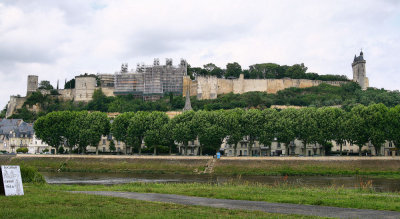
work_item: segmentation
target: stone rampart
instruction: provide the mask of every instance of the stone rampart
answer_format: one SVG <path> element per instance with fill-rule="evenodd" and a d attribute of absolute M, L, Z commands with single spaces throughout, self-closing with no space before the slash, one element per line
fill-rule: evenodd
<path fill-rule="evenodd" d="M 248 92 L 256 91 L 272 93 L 276 93 L 281 90 L 292 87 L 303 88 L 317 86 L 323 83 L 329 84 L 335 86 L 340 86 L 340 84 L 347 83 L 347 81 L 322 81 L 318 80 L 296 79 L 285 78 L 281 79 L 244 79 L 243 74 L 237 79 L 224 79 L 218 78 L 214 76 L 198 76 L 195 80 L 191 80 L 188 76 L 184 78 L 183 95 L 184 93 L 184 97 L 188 88 L 190 88 L 190 96 L 197 96 L 198 99 L 215 99 L 218 95 L 230 93 L 240 94 Z"/>

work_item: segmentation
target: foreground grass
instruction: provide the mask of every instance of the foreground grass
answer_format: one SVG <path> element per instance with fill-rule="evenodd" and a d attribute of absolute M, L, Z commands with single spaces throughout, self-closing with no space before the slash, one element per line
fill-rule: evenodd
<path fill-rule="evenodd" d="M 340 187 L 317 188 L 315 187 L 300 187 L 283 184 L 272 186 L 257 184 L 239 184 L 231 183 L 219 185 L 213 184 L 189 183 L 170 183 L 166 184 L 146 183 L 133 183 L 129 184 L 125 184 L 109 186 L 97 185 L 62 185 L 56 186 L 54 185 L 48 186 L 52 189 L 63 191 L 86 191 L 84 190 L 137 192 L 152 193 L 178 194 L 183 195 L 224 199 L 246 200 L 301 204 L 330 206 L 365 209 L 385 210 L 400 211 L 400 193 L 378 193 L 370 190 L 367 182 L 364 189 L 347 189 Z"/>
<path fill-rule="evenodd" d="M 150 202 L 103 196 L 80 194 L 74 194 L 62 191 L 59 189 L 70 189 L 67 187 L 41 186 L 30 184 L 24 185 L 25 195 L 21 196 L 8 197 L 0 196 L 0 218 L 284 218 L 316 218 L 305 216 L 291 215 L 273 214 L 255 211 L 232 210 L 207 207 L 193 206 L 188 206 L 173 204 Z"/>

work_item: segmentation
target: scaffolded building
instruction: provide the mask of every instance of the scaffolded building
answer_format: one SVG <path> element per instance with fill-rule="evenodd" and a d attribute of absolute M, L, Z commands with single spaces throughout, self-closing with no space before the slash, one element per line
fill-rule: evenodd
<path fill-rule="evenodd" d="M 155 59 L 153 65 L 148 65 L 138 64 L 136 70 L 137 71 L 128 71 L 128 64 L 123 64 L 120 72 L 115 73 L 114 89 L 114 95 L 126 95 L 130 94 L 139 97 L 143 97 L 144 100 L 155 100 L 160 98 L 166 94 L 172 93 L 175 95 L 182 95 L 183 89 L 183 76 L 187 75 L 187 63 L 183 58 L 178 66 L 173 66 L 172 59 L 167 59 L 165 65 L 160 65 L 159 59 Z"/>

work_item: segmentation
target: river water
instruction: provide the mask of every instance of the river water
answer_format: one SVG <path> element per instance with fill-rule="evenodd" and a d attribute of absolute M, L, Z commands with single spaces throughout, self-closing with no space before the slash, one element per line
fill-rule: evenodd
<path fill-rule="evenodd" d="M 400 179 L 371 178 L 366 177 L 319 176 L 290 176 L 286 177 L 278 176 L 221 176 L 199 175 L 187 175 L 165 174 L 143 174 L 121 173 L 88 173 L 66 172 L 55 173 L 51 172 L 43 172 L 44 177 L 49 184 L 97 184 L 108 185 L 130 183 L 134 182 L 157 183 L 183 183 L 187 182 L 210 183 L 224 183 L 228 182 L 247 183 L 258 183 L 270 185 L 286 183 L 291 185 L 324 187 L 335 186 L 342 186 L 346 188 L 358 188 L 361 186 L 366 186 L 380 192 L 400 192 Z"/>

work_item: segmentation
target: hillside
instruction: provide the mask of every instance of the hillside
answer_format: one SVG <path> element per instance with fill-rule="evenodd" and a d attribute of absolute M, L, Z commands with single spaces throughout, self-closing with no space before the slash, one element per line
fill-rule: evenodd
<path fill-rule="evenodd" d="M 353 106 L 357 104 L 368 105 L 374 103 L 382 103 L 389 107 L 400 104 L 400 91 L 389 91 L 382 89 L 369 88 L 366 90 L 361 90 L 360 86 L 356 83 L 351 82 L 340 86 L 334 86 L 323 84 L 314 87 L 304 88 L 290 88 L 280 91 L 276 94 L 269 94 L 265 92 L 250 92 L 242 94 L 231 94 L 220 95 L 217 99 L 207 100 L 198 100 L 194 97 L 191 97 L 192 106 L 194 110 L 211 110 L 241 108 L 268 108 L 272 105 L 314 106 L 318 107 L 327 106 L 334 106 L 341 105 L 344 109 L 348 110 Z M 30 122 L 35 120 L 40 116 L 53 111 L 68 110 L 76 111 L 83 110 L 110 112 L 145 111 L 169 111 L 180 110 L 184 107 L 185 99 L 179 96 L 167 96 L 160 100 L 153 102 L 146 102 L 139 99 L 134 99 L 131 95 L 112 97 L 106 97 L 101 90 L 97 90 L 93 96 L 93 100 L 88 103 L 75 103 L 72 101 L 63 101 L 57 98 L 53 95 L 43 95 L 38 91 L 29 96 L 23 107 L 16 112 L 11 118 L 20 118 Z M 34 104 L 42 110 L 38 113 L 30 110 Z"/>

